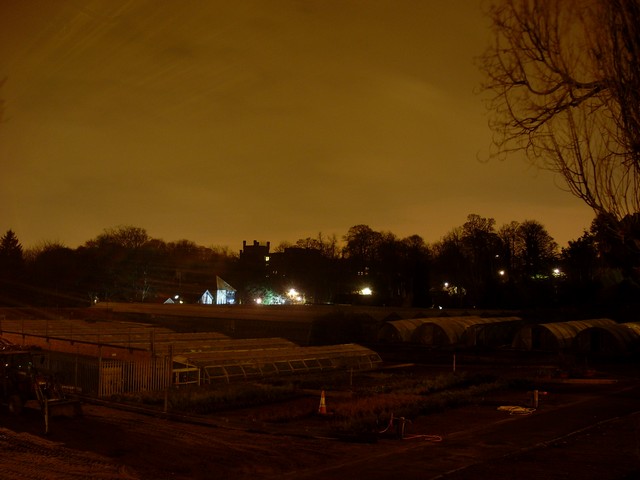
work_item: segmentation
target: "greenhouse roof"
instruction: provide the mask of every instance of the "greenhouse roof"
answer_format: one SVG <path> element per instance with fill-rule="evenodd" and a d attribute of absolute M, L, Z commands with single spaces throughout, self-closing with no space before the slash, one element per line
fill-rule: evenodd
<path fill-rule="evenodd" d="M 577 333 L 573 341 L 573 348 L 582 353 L 591 353 L 605 355 L 623 355 L 637 349 L 640 345 L 640 322 L 630 322 L 632 323 L 610 324 L 589 327 Z"/>
<path fill-rule="evenodd" d="M 411 340 L 415 343 L 420 343 L 430 345 L 454 345 L 460 343 L 464 334 L 472 327 L 476 327 L 481 328 L 489 324 L 502 324 L 521 321 L 520 317 L 490 317 L 468 316 L 462 316 L 460 317 L 444 317 L 434 318 L 422 323 L 413 333 Z"/>
<path fill-rule="evenodd" d="M 615 321 L 610 319 L 603 318 L 595 319 L 525 325 L 520 329 L 514 339 L 513 344 L 514 348 L 521 348 L 538 350 L 553 351 L 571 349 L 573 340 L 579 332 L 588 328 L 597 326 L 616 325 Z"/>
<path fill-rule="evenodd" d="M 174 356 L 174 362 L 189 367 L 199 368 L 205 381 L 213 381 L 221 379 L 229 380 L 233 378 L 247 378 L 261 376 L 343 369 L 373 369 L 383 361 L 377 353 L 365 347 L 355 344 L 336 345 L 313 347 L 296 347 L 243 351 L 206 352 L 178 355 Z"/>

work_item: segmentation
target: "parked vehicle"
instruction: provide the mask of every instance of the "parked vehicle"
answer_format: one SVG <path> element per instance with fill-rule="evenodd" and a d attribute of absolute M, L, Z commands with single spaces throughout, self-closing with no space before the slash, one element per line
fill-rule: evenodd
<path fill-rule="evenodd" d="M 31 400 L 36 400 L 45 418 L 47 429 L 49 417 L 58 416 L 72 416 L 81 415 L 81 408 L 79 399 L 68 396 L 60 385 L 55 382 L 52 376 L 44 374 L 40 370 L 45 358 L 42 352 L 3 342 L 0 346 L 0 403 L 7 406 L 10 412 L 14 414 L 20 414 L 25 405 Z"/>

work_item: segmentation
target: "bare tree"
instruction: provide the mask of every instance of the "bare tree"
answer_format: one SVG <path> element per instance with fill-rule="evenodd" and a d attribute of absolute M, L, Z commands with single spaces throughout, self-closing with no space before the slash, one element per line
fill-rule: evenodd
<path fill-rule="evenodd" d="M 37 260 L 38 257 L 48 252 L 61 250 L 67 248 L 65 244 L 57 240 L 43 240 L 35 245 L 25 250 L 23 256 L 26 262 L 31 263 Z"/>
<path fill-rule="evenodd" d="M 99 235 L 94 239 L 87 241 L 85 245 L 89 247 L 98 246 L 102 244 L 109 243 L 128 249 L 134 249 L 142 247 L 147 242 L 151 239 L 144 228 L 125 225 L 121 225 L 121 226 L 105 229 L 103 233 Z"/>
<path fill-rule="evenodd" d="M 518 221 L 512 221 L 507 224 L 502 225 L 499 229 L 497 233 L 501 243 L 502 249 L 498 263 L 500 267 L 507 270 L 501 270 L 501 275 L 508 279 L 510 275 L 514 272 L 518 253 L 518 229 L 520 225 Z"/>
<path fill-rule="evenodd" d="M 597 215 L 612 216 L 619 221 L 640 211 L 640 0 L 502 0 L 493 2 L 488 11 L 493 26 L 494 40 L 482 57 L 480 65 L 488 78 L 482 89 L 490 94 L 489 108 L 492 113 L 491 125 L 494 135 L 494 156 L 503 156 L 516 151 L 524 151 L 531 162 L 561 175 L 570 191 L 592 208 Z"/>
<path fill-rule="evenodd" d="M 367 225 L 360 224 L 352 227 L 349 230 L 342 238 L 346 243 L 343 249 L 344 256 L 350 260 L 363 271 L 369 268 L 374 260 L 378 248 L 383 238 L 383 234 L 372 229 Z"/>
<path fill-rule="evenodd" d="M 518 226 L 517 233 L 517 251 L 523 273 L 529 277 L 533 277 L 537 275 L 547 276 L 551 275 L 551 270 L 558 257 L 558 246 L 542 224 L 534 220 L 526 220 Z"/>

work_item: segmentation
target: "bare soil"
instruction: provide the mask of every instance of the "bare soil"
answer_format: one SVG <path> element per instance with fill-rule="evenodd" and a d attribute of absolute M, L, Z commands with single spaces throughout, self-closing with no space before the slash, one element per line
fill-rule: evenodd
<path fill-rule="evenodd" d="M 567 383 L 556 381 L 541 385 L 548 393 L 540 396 L 539 407 L 525 415 L 514 415 L 498 407 L 531 405 L 528 392 L 498 392 L 478 399 L 477 403 L 406 421 L 404 433 L 400 436 L 396 424 L 373 438 L 336 438 L 331 429 L 331 415 L 312 415 L 307 419 L 285 424 L 263 422 L 265 408 L 280 408 L 284 405 L 230 411 L 208 418 L 168 418 L 84 403 L 82 418 L 52 418 L 49 433 L 45 435 L 43 420 L 38 410 L 26 409 L 20 417 L 12 416 L 4 408 L 0 412 L 0 479 L 76 480 L 251 479 L 291 478 L 300 479 L 357 478 L 378 479 L 400 478 L 411 479 L 567 479 L 630 480 L 640 476 L 640 380 L 628 371 L 622 376 L 613 374 L 602 380 Z M 311 395 L 284 407 L 317 409 L 319 398 Z M 326 404 L 330 414 L 332 402 L 340 400 L 327 391 Z"/>

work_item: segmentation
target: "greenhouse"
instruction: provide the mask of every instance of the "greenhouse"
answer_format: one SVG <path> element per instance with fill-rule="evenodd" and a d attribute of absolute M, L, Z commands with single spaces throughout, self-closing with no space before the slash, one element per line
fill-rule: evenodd
<path fill-rule="evenodd" d="M 494 317 L 462 316 L 460 317 L 445 317 L 429 319 L 417 327 L 412 336 L 412 342 L 430 346 L 449 346 L 453 345 L 478 346 L 485 343 L 489 346 L 500 343 L 500 339 L 510 334 L 514 324 L 522 320 L 517 317 Z M 494 326 L 493 333 L 483 330 L 490 325 Z M 508 324 L 512 328 L 505 328 Z"/>
<path fill-rule="evenodd" d="M 165 388 L 169 385 L 196 384 L 296 373 L 338 370 L 362 370 L 376 368 L 382 361 L 378 354 L 364 347 L 354 344 L 313 347 L 303 347 L 285 338 L 231 338 L 216 332 L 180 333 L 144 324 L 110 321 L 91 322 L 75 319 L 37 320 L 1 321 L 0 325 L 3 341 L 40 346 L 47 369 L 55 373 L 61 382 L 75 390 L 101 397 L 116 394 Z"/>
<path fill-rule="evenodd" d="M 212 352 L 202 352 L 173 356 L 174 370 L 181 370 L 185 372 L 185 378 L 194 378 L 196 372 L 199 383 L 213 383 L 219 381 L 228 381 L 298 373 L 308 373 L 335 370 L 367 370 L 374 369 L 382 363 L 380 356 L 375 352 L 365 347 L 355 344 L 344 344 L 318 347 L 302 347 L 296 346 L 266 350 L 243 350 Z"/>
<path fill-rule="evenodd" d="M 411 341 L 411 337 L 416 328 L 423 323 L 431 320 L 427 318 L 418 318 L 416 319 L 409 319 L 389 321 L 385 322 L 378 333 L 378 340 L 382 342 L 393 343 L 407 342 Z"/>
<path fill-rule="evenodd" d="M 573 342 L 573 347 L 575 351 L 580 353 L 611 357 L 616 356 L 623 356 L 640 352 L 640 322 L 630 322 L 630 323 L 596 326 L 590 327 L 579 332 L 576 336 Z"/>
<path fill-rule="evenodd" d="M 524 323 L 520 317 L 493 317 L 491 318 L 481 318 L 482 322 L 468 326 L 462 335 L 459 342 L 462 345 L 468 347 L 480 347 L 497 348 L 506 346 L 510 346 L 515 336 Z"/>
<path fill-rule="evenodd" d="M 554 352 L 570 350 L 573 346 L 573 342 L 578 333 L 588 328 L 605 326 L 610 325 L 616 325 L 616 322 L 610 319 L 592 319 L 585 320 L 551 323 L 526 325 L 518 331 L 512 343 L 513 348 L 523 350 L 529 350 L 550 351 Z"/>
<path fill-rule="evenodd" d="M 76 319 L 59 319 L 57 320 L 5 320 L 0 323 L 0 334 L 15 343 L 34 345 L 47 349 L 71 352 L 80 352 L 86 355 L 98 356 L 109 351 L 109 355 L 117 351 L 150 355 L 166 355 L 170 350 L 176 352 L 220 348 L 223 344 L 216 343 L 221 340 L 231 341 L 228 336 L 217 332 L 185 333 L 177 333 L 167 328 L 144 324 L 121 321 L 103 321 L 93 322 Z M 277 345 L 291 344 L 291 342 L 279 339 Z"/>

